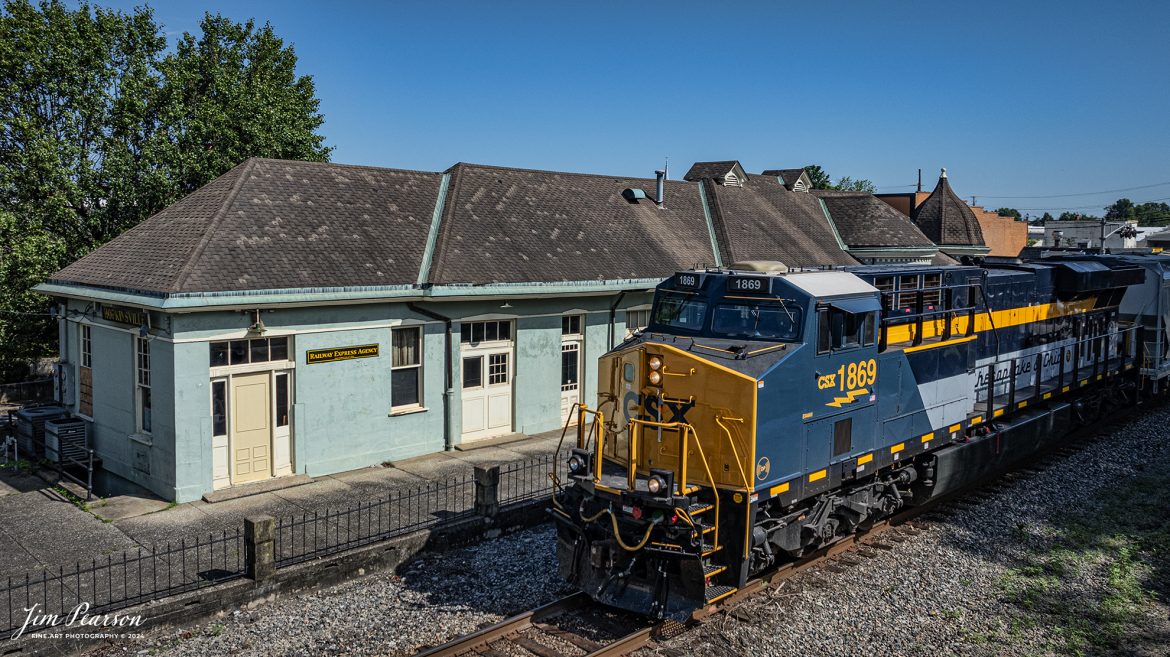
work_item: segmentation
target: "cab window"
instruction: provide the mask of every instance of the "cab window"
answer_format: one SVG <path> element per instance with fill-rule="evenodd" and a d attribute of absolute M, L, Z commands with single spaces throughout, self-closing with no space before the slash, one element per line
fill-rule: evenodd
<path fill-rule="evenodd" d="M 842 350 L 873 346 L 876 341 L 876 317 L 874 312 L 854 313 L 831 307 L 818 309 L 818 323 L 817 350 L 818 354 Z"/>
<path fill-rule="evenodd" d="M 793 304 L 782 303 L 778 304 L 729 303 L 716 306 L 713 315 L 711 330 L 713 334 L 727 337 L 793 341 L 798 338 L 801 319 L 801 309 Z"/>
<path fill-rule="evenodd" d="M 654 323 L 661 326 L 699 332 L 703 327 L 707 306 L 706 302 L 690 295 L 672 293 L 668 293 L 661 296 L 654 309 Z"/>

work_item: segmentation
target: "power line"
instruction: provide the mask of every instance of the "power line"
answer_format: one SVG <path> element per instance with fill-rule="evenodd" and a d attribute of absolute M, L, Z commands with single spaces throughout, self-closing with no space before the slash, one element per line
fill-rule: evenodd
<path fill-rule="evenodd" d="M 1145 189 L 1167 185 L 1170 185 L 1170 181 L 1134 187 L 1099 191 L 1068 194 L 1033 196 L 1000 196 L 984 194 L 975 195 L 984 198 L 1011 199 L 1037 199 L 1074 197 L 1131 191 Z"/>
<path fill-rule="evenodd" d="M 1068 210 L 1076 210 L 1101 207 L 1098 205 L 1087 205 L 1083 206 L 1075 206 L 1039 208 L 1013 208 L 1019 211 L 1045 211 Z M 1140 205 L 1146 203 L 1153 203 L 1163 201 L 1170 200 L 1170 197 L 1163 197 L 1144 201 L 1133 201 L 1134 205 Z"/>

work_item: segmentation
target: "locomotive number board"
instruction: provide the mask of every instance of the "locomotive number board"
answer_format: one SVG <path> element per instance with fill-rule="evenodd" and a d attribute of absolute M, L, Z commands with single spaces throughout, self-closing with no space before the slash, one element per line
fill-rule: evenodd
<path fill-rule="evenodd" d="M 772 284 L 774 279 L 772 277 L 756 276 L 732 276 L 727 279 L 727 291 L 742 294 L 772 294 Z"/>
<path fill-rule="evenodd" d="M 674 286 L 678 289 L 697 289 L 701 287 L 702 281 L 702 275 L 695 273 L 678 273 L 675 277 Z"/>

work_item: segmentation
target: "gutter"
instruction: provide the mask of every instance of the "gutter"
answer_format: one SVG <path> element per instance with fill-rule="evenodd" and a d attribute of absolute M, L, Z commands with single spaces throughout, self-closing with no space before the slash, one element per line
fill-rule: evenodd
<path fill-rule="evenodd" d="M 613 348 L 614 344 L 616 310 L 618 305 L 620 304 L 627 292 L 623 290 L 618 295 L 614 302 L 610 305 L 609 312 L 608 338 L 607 345 L 607 350 Z"/>
<path fill-rule="evenodd" d="M 503 283 L 430 286 L 399 285 L 344 287 L 291 288 L 262 290 L 169 294 L 154 294 L 104 288 L 93 286 L 48 282 L 34 286 L 34 291 L 47 296 L 101 301 L 166 312 L 185 312 L 264 308 L 286 306 L 352 304 L 379 301 L 436 298 L 451 300 L 497 296 L 530 297 L 596 294 L 608 295 L 614 292 L 656 288 L 663 278 L 619 279 L 608 281 L 578 281 L 538 283 Z"/>
<path fill-rule="evenodd" d="M 445 385 L 443 395 L 443 419 L 444 451 L 449 451 L 453 450 L 452 423 L 451 413 L 453 406 L 454 389 L 453 384 L 453 361 L 452 356 L 453 330 L 453 322 L 451 318 L 422 307 L 413 302 L 408 302 L 407 307 L 413 311 L 424 316 L 445 322 L 445 342 L 444 357 Z"/>

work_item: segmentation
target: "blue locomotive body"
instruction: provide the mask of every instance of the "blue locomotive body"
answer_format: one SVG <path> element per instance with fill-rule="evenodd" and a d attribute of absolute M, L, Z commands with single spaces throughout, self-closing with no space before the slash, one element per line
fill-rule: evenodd
<path fill-rule="evenodd" d="M 1000 471 L 1055 440 L 1073 423 L 1090 421 L 1109 405 L 1133 403 L 1143 380 L 1154 391 L 1170 370 L 1164 363 L 1170 258 L 1148 255 L 1060 257 L 969 266 L 864 266 L 831 271 L 788 272 L 757 263 L 725 269 L 680 272 L 658 286 L 650 327 L 600 358 L 598 405 L 579 410 L 577 442 L 551 512 L 557 524 L 561 574 L 600 601 L 660 617 L 679 617 L 736 592 L 755 573 L 831 543 L 910 504 L 920 504 Z"/>

